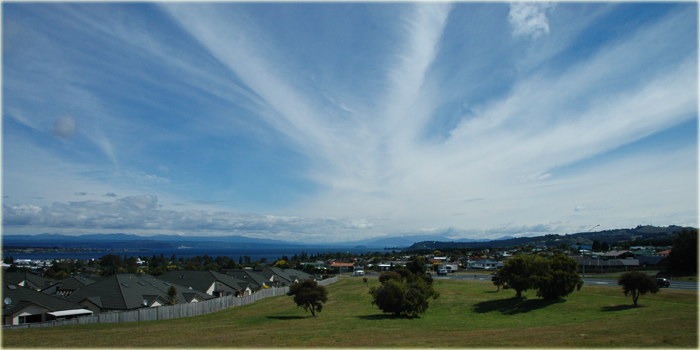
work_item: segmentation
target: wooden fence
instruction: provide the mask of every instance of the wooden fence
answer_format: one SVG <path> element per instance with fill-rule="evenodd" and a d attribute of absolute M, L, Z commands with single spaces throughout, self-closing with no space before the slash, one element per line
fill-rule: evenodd
<path fill-rule="evenodd" d="M 194 303 L 170 305 L 153 308 L 142 308 L 130 311 L 116 312 L 108 312 L 90 316 L 84 316 L 67 320 L 60 320 L 35 323 L 30 323 L 19 325 L 11 325 L 3 326 L 3 330 L 46 327 L 79 324 L 133 322 L 142 321 L 165 320 L 206 314 L 233 307 L 250 304 L 262 299 L 276 296 L 285 295 L 289 292 L 289 287 L 283 287 L 279 288 L 274 287 L 266 289 L 262 289 L 251 295 L 241 297 L 229 296 L 221 297 Z M 318 284 L 324 286 L 338 281 L 336 276 L 322 281 L 318 281 Z"/>

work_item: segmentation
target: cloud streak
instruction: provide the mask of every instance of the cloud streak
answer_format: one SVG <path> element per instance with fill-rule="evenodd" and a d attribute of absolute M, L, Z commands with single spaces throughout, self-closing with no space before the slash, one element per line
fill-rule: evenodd
<path fill-rule="evenodd" d="M 42 227 L 89 230 L 155 230 L 218 234 L 228 231 L 253 234 L 323 240 L 351 237 L 448 230 L 464 235 L 495 236 L 510 231 L 524 234 L 573 230 L 594 220 L 602 225 L 635 224 L 651 215 L 673 216 L 673 224 L 697 222 L 695 197 L 697 172 L 684 164 L 697 162 L 697 139 L 679 130 L 697 124 L 697 13 L 688 5 L 659 6 L 665 11 L 627 11 L 643 5 L 518 3 L 504 4 L 440 3 L 374 4 L 159 3 L 132 7 L 113 4 L 90 6 L 72 4 L 25 10 L 57 28 L 55 37 L 29 20 L 25 26 L 38 43 L 8 54 L 6 125 L 2 136 L 11 147 L 5 155 L 4 191 L 14 198 L 43 198 L 4 206 L 7 228 Z M 80 120 L 80 131 L 40 107 L 40 100 Z M 678 140 L 662 152 L 648 152 L 648 145 L 662 135 L 664 140 Z M 115 201 L 70 201 L 83 192 L 88 200 L 114 196 Z M 89 47 L 102 47 L 115 55 L 103 55 Z M 677 204 L 666 200 L 673 195 L 685 198 Z M 60 138 L 44 137 L 49 129 Z M 663 209 L 647 203 L 666 203 Z"/>

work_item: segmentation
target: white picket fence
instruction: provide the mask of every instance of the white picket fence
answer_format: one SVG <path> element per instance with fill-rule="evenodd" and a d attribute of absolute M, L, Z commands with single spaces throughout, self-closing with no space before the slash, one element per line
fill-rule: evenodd
<path fill-rule="evenodd" d="M 3 326 L 2 330 L 47 327 L 80 324 L 133 322 L 142 321 L 165 320 L 206 314 L 233 307 L 250 304 L 262 299 L 276 296 L 285 295 L 289 292 L 289 287 L 283 287 L 279 288 L 273 287 L 266 289 L 262 289 L 251 295 L 242 297 L 228 296 L 216 298 L 194 303 L 169 305 L 152 308 L 142 308 L 130 311 L 101 313 L 97 315 L 79 317 L 67 320 L 60 320 L 18 325 L 11 325 Z M 322 281 L 318 281 L 318 284 L 324 286 L 338 281 L 336 276 Z"/>

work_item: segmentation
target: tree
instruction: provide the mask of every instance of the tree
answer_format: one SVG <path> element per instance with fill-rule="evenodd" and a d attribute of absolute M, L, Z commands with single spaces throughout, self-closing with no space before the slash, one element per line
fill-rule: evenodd
<path fill-rule="evenodd" d="M 522 292 L 531 289 L 537 289 L 537 296 L 546 299 L 557 299 L 565 296 L 576 290 L 580 290 L 583 282 L 577 271 L 577 262 L 561 253 L 556 253 L 548 258 L 536 255 L 517 255 L 505 262 L 503 267 L 498 270 L 498 273 L 501 278 L 501 282 L 505 289 L 515 289 L 517 298 L 522 298 Z"/>
<path fill-rule="evenodd" d="M 497 291 L 500 291 L 500 288 L 504 285 L 503 280 L 499 273 L 497 272 L 493 274 L 491 280 L 496 287 L 497 285 Z"/>
<path fill-rule="evenodd" d="M 578 267 L 577 261 L 561 253 L 555 253 L 548 258 L 542 260 L 547 266 L 534 267 L 535 272 L 533 285 L 537 290 L 537 296 L 547 299 L 552 300 L 567 296 L 575 290 L 580 290 L 583 284 L 583 280 L 577 271 Z"/>
<path fill-rule="evenodd" d="M 672 271 L 682 272 L 697 273 L 698 257 L 698 230 L 684 228 L 673 240 L 673 247 L 667 258 L 667 268 Z"/>
<path fill-rule="evenodd" d="M 632 295 L 634 306 L 638 306 L 637 302 L 640 295 L 644 295 L 648 292 L 653 293 L 658 293 L 659 288 L 655 280 L 650 276 L 645 273 L 637 271 L 633 271 L 629 272 L 626 272 L 621 275 L 618 280 L 618 285 L 623 285 L 623 291 L 625 296 Z"/>
<path fill-rule="evenodd" d="M 168 289 L 167 291 L 169 299 L 168 298 L 168 303 L 169 305 L 173 305 L 177 304 L 178 300 L 177 299 L 177 290 L 175 286 L 171 284 Z"/>
<path fill-rule="evenodd" d="M 593 251 L 598 252 L 601 250 L 601 242 L 597 240 L 594 240 L 591 247 Z"/>
<path fill-rule="evenodd" d="M 606 252 L 610 250 L 610 247 L 608 242 L 602 242 L 601 246 L 601 250 L 604 252 Z"/>
<path fill-rule="evenodd" d="M 427 269 L 425 261 L 423 257 L 412 256 L 407 264 L 407 269 L 414 274 L 419 275 L 425 274 Z"/>
<path fill-rule="evenodd" d="M 291 268 L 291 264 L 286 260 L 279 260 L 275 262 L 273 266 L 276 267 L 283 269 L 287 269 Z"/>
<path fill-rule="evenodd" d="M 373 298 L 372 305 L 378 306 L 380 310 L 386 313 L 390 313 L 396 316 L 405 315 L 411 317 L 415 317 L 425 312 L 429 305 L 429 298 L 437 299 L 440 294 L 434 290 L 432 278 L 424 273 L 420 274 L 415 274 L 406 269 L 400 269 L 395 272 L 383 272 L 379 279 L 382 284 L 380 287 L 371 287 L 369 293 Z"/>
<path fill-rule="evenodd" d="M 516 292 L 516 298 L 522 298 L 522 292 L 531 288 L 532 282 L 530 278 L 531 272 L 531 260 L 535 256 L 518 254 L 505 262 L 503 267 L 502 267 L 497 271 L 502 278 L 504 285 L 504 289 L 513 288 Z"/>
<path fill-rule="evenodd" d="M 311 311 L 313 317 L 316 317 L 316 311 L 321 312 L 323 305 L 328 299 L 328 293 L 324 286 L 318 286 L 317 282 L 311 279 L 306 279 L 299 283 L 295 283 L 290 286 L 289 291 L 287 295 L 294 297 L 294 301 L 298 307 L 303 307 L 305 311 Z"/>

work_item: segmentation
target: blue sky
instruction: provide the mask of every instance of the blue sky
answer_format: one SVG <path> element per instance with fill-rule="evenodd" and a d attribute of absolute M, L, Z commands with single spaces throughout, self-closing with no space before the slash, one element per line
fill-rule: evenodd
<path fill-rule="evenodd" d="M 236 235 L 301 242 L 341 242 L 384 236 L 443 234 L 455 239 L 571 233 L 647 225 L 698 225 L 698 7 L 696 2 L 662 3 L 364 3 L 6 3 L 2 3 L 2 177 L 4 234 L 97 233 Z"/>

